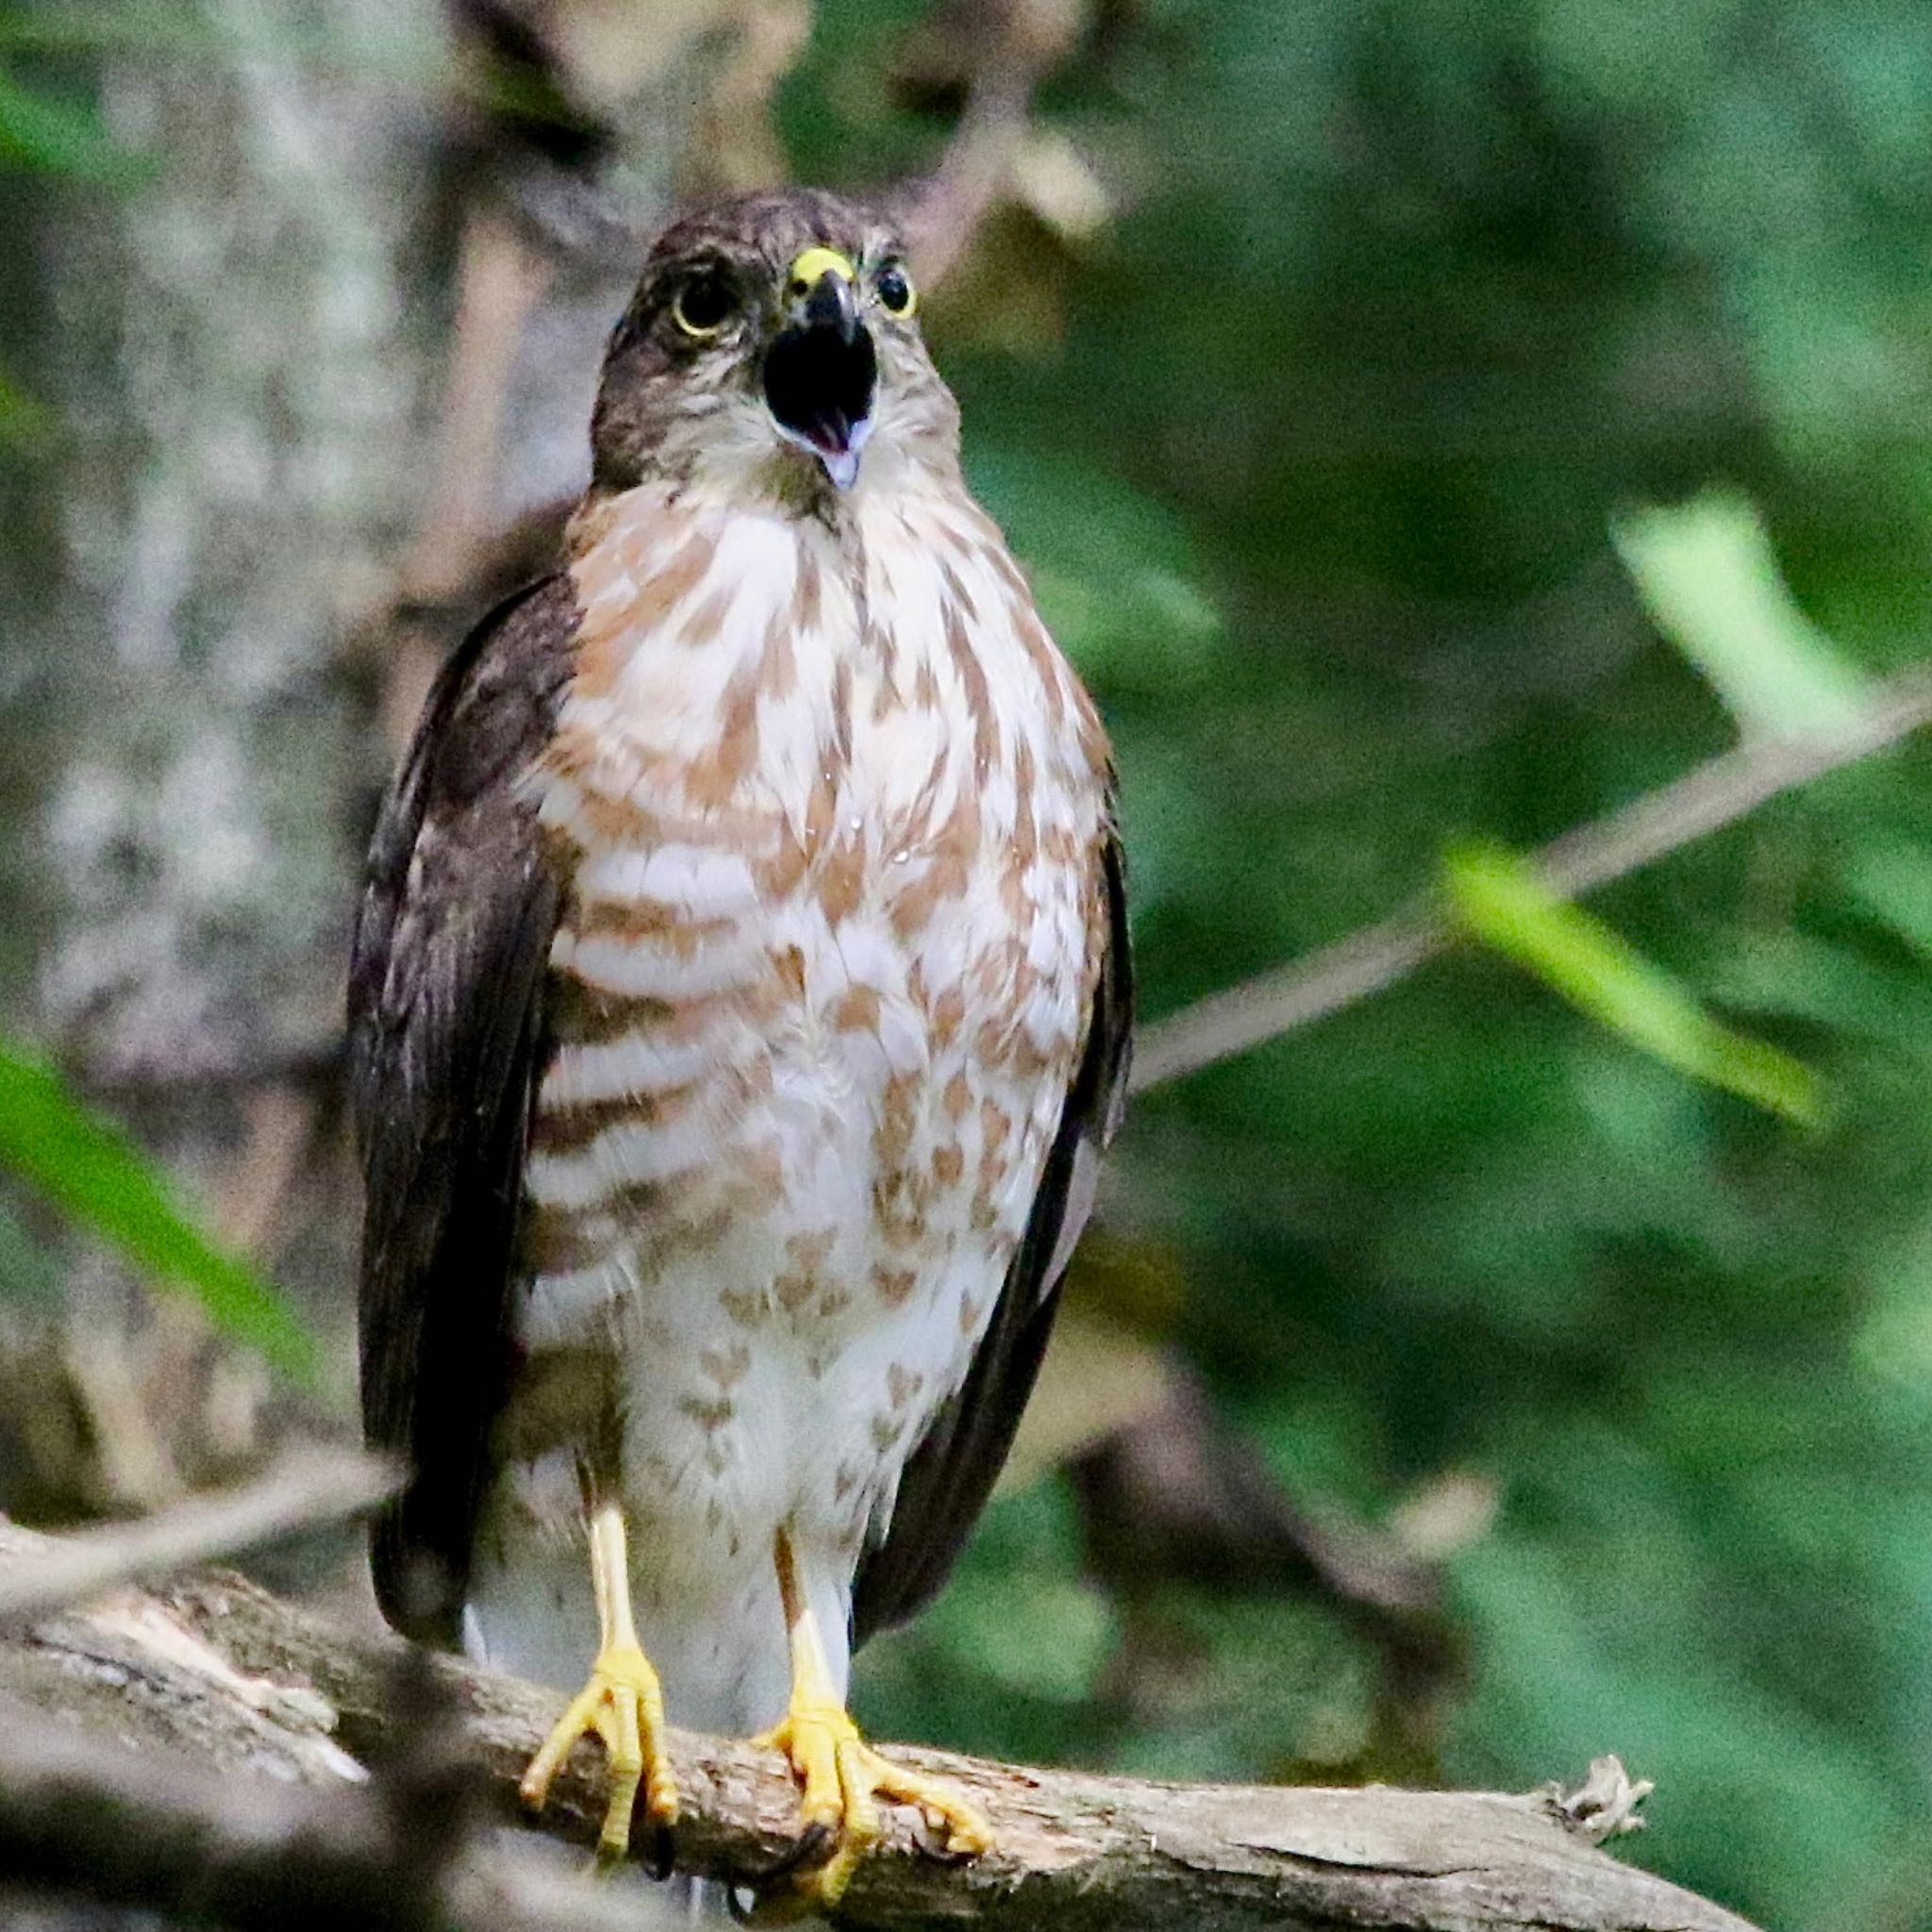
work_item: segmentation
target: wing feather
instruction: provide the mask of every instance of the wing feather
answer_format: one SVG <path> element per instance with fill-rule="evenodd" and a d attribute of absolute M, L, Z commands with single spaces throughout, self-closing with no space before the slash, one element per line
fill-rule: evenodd
<path fill-rule="evenodd" d="M 366 1187 L 358 1313 L 365 1439 L 408 1463 L 408 1486 L 373 1524 L 372 1558 L 377 1599 L 393 1625 L 426 1641 L 456 1642 L 476 1516 L 490 1477 L 491 1439 L 508 1368 L 508 1315 L 529 1107 L 544 1052 L 541 991 L 560 895 L 518 781 L 552 731 L 578 618 L 566 578 L 550 577 L 500 604 L 455 652 L 433 688 L 378 822 L 358 923 L 349 990 L 351 1084 Z"/>
<path fill-rule="evenodd" d="M 938 1593 L 998 1477 L 1035 1380 L 1057 1308 L 1062 1274 L 1093 1207 L 1100 1155 L 1117 1128 L 1124 1105 L 1131 1041 L 1133 986 L 1124 897 L 1124 864 L 1109 791 L 1108 820 L 1100 854 L 1106 912 L 1104 949 L 1084 1047 L 1023 1240 L 962 1388 L 940 1410 L 902 1474 L 889 1525 L 861 1559 L 854 1583 L 853 1646 L 913 1615 Z"/>

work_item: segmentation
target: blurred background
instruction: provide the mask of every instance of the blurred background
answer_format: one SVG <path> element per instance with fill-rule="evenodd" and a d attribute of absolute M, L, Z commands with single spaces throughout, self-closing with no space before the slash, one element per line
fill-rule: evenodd
<path fill-rule="evenodd" d="M 1932 15 L 1909 0 L 6 0 L 0 15 L 0 1507 L 42 1525 L 131 1512 L 252 1469 L 290 1437 L 351 1428 L 355 1186 L 341 1098 L 341 991 L 357 874 L 377 797 L 434 664 L 496 591 L 541 567 L 583 464 L 596 360 L 648 233 L 683 196 L 787 176 L 915 199 L 927 235 L 925 325 L 966 411 L 968 467 L 1108 717 L 1122 770 L 1148 1071 L 1014 1469 L 945 1598 L 861 1663 L 859 1715 L 878 1730 L 998 1755 L 1191 1779 L 1403 1780 L 1526 1788 L 1613 1749 L 1660 1787 L 1631 1855 L 1786 1932 L 1932 1928 L 1932 758 L 1907 738 L 1706 831 L 1667 810 L 1660 856 L 1565 908 L 1520 856 L 1724 757 L 1767 770 L 1898 702 L 1932 639 Z M 1422 904 L 1442 908 L 1460 942 L 1354 999 L 1205 1070 L 1164 1017 Z M 347 1540 L 288 1561 L 277 1579 L 356 1609 L 357 1556 Z"/>

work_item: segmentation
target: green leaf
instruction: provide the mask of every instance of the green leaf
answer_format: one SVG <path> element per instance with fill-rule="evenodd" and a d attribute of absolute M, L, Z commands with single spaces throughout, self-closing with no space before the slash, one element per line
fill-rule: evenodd
<path fill-rule="evenodd" d="M 190 1290 L 223 1334 L 260 1350 L 271 1362 L 300 1381 L 314 1381 L 317 1351 L 314 1338 L 284 1299 L 241 1260 L 215 1248 L 175 1207 L 156 1170 L 120 1133 L 80 1107 L 53 1071 L 0 1044 L 0 1160 L 68 1215 L 118 1249 L 125 1257 L 158 1281 Z"/>
<path fill-rule="evenodd" d="M 0 166 L 10 164 L 69 178 L 102 183 L 125 183 L 145 173 L 145 162 L 117 143 L 91 104 L 25 86 L 0 67 Z"/>
<path fill-rule="evenodd" d="M 1847 869 L 1847 884 L 1855 896 L 1925 958 L 1932 958 L 1932 857 L 1905 843 L 1874 842 L 1853 858 Z"/>
<path fill-rule="evenodd" d="M 1530 863 L 1498 845 L 1472 844 L 1450 850 L 1443 861 L 1442 885 L 1450 908 L 1462 930 L 1526 969 L 1578 1008 L 1667 1064 L 1805 1126 L 1820 1124 L 1824 1100 L 1816 1078 L 1802 1063 L 1774 1046 L 1736 1032 L 1711 1018 L 1674 978 L 1644 958 L 1598 919 L 1555 893 Z"/>
<path fill-rule="evenodd" d="M 0 448 L 23 448 L 36 443 L 53 424 L 53 414 L 41 402 L 16 386 L 4 373 L 0 371 Z"/>
<path fill-rule="evenodd" d="M 1709 682 L 1744 733 L 1793 737 L 1841 727 L 1856 720 L 1867 698 L 1866 681 L 1798 608 L 1782 577 L 1770 540 L 1756 508 L 1742 497 L 1714 491 L 1678 508 L 1634 510 L 1612 521 L 1612 540 L 1656 624 Z"/>

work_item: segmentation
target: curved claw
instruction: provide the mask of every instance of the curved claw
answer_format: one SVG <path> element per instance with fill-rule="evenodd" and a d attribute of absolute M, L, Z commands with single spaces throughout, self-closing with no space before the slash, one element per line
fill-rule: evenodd
<path fill-rule="evenodd" d="M 787 1849 L 766 1863 L 756 1868 L 741 1870 L 738 1874 L 739 1883 L 757 1891 L 767 1890 L 804 1868 L 820 1864 L 829 1858 L 838 1842 L 839 1831 L 836 1825 L 814 1822 L 804 1826 L 798 1837 Z"/>
<path fill-rule="evenodd" d="M 654 1832 L 650 1870 L 652 1877 L 658 1882 L 664 1882 L 672 1876 L 675 1868 L 675 1838 L 671 1823 L 659 1823 Z M 672 1796 L 674 1807 L 676 1802 L 676 1793 L 674 1786 Z"/>
<path fill-rule="evenodd" d="M 798 1703 L 776 1727 L 757 1741 L 785 1754 L 801 1782 L 801 1839 L 766 1878 L 790 1878 L 791 1898 L 768 1902 L 775 1910 L 760 1910 L 759 1918 L 785 1916 L 785 1906 L 824 1912 L 836 1906 L 862 1860 L 882 1835 L 878 1799 L 916 1806 L 932 1827 L 944 1832 L 944 1853 L 955 1857 L 974 1857 L 993 1848 L 993 1834 L 977 1809 L 942 1782 L 897 1764 L 865 1743 L 848 1713 L 840 1707 Z"/>

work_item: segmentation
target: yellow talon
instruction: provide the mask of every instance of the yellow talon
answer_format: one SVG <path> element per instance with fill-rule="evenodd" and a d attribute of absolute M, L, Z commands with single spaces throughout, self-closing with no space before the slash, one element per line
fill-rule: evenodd
<path fill-rule="evenodd" d="M 648 1818 L 667 1829 L 678 1821 L 679 1802 L 675 1779 L 664 1749 L 665 1715 L 659 1680 L 638 1642 L 630 1609 L 625 1531 L 621 1513 L 611 1505 L 595 1513 L 591 1525 L 591 1557 L 603 1643 L 585 1690 L 571 1703 L 531 1761 L 520 1784 L 521 1796 L 535 1808 L 541 1808 L 555 1775 L 580 1738 L 594 1732 L 604 1743 L 608 1764 L 609 1797 L 600 1838 L 600 1854 L 621 1859 L 628 1850 L 633 1810 L 641 1786 Z"/>
<path fill-rule="evenodd" d="M 854 1721 L 841 1707 L 797 1700 L 782 1722 L 756 1741 L 786 1755 L 803 1786 L 800 1811 L 803 1827 L 837 1832 L 830 1857 L 797 1875 L 794 1884 L 818 1909 L 835 1907 L 860 1863 L 881 1836 L 879 1798 L 918 1806 L 934 1830 L 944 1830 L 946 1851 L 957 1857 L 975 1857 L 991 1850 L 994 1840 L 990 1825 L 974 1807 L 944 1783 L 897 1764 L 863 1741 Z"/>
<path fill-rule="evenodd" d="M 662 1745 L 665 1716 L 658 1675 L 641 1650 L 633 1643 L 601 1652 L 586 1689 L 572 1702 L 526 1770 L 520 1787 L 523 1798 L 536 1809 L 543 1806 L 554 1775 L 580 1738 L 594 1732 L 604 1743 L 609 1766 L 609 1795 L 599 1848 L 608 1857 L 622 1857 L 627 1852 L 633 1807 L 642 1786 L 647 1815 L 658 1825 L 675 1825 L 680 1809 L 675 1780 Z"/>
<path fill-rule="evenodd" d="M 838 1903 L 860 1863 L 881 1836 L 879 1798 L 920 1807 L 932 1829 L 945 1831 L 945 1849 L 954 1856 L 974 1857 L 992 1849 L 991 1827 L 974 1807 L 943 1782 L 896 1764 L 863 1741 L 855 1723 L 835 1695 L 816 1623 L 798 1588 L 789 1539 L 781 1532 L 775 1543 L 780 1587 L 791 1629 L 793 1690 L 788 1716 L 755 1741 L 786 1756 L 802 1786 L 800 1817 L 806 1834 L 835 1835 L 829 1857 L 798 1873 L 791 1882 L 798 1896 L 812 1908 L 827 1911 Z"/>

